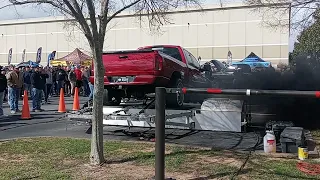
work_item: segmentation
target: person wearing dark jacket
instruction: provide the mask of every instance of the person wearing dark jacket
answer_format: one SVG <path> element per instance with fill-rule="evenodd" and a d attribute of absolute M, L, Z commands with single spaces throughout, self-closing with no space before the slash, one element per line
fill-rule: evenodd
<path fill-rule="evenodd" d="M 39 112 L 43 111 L 41 108 L 42 92 L 45 87 L 45 80 L 43 80 L 43 78 L 45 79 L 43 75 L 44 74 L 41 74 L 39 67 L 35 67 L 34 71 L 31 76 L 32 92 L 32 98 L 33 112 Z"/>
<path fill-rule="evenodd" d="M 57 88 L 57 92 L 59 96 L 60 94 L 61 87 L 62 88 L 64 88 L 64 83 L 66 78 L 66 74 L 65 70 L 62 69 L 60 65 L 59 65 L 57 70 L 56 73 Z"/>
<path fill-rule="evenodd" d="M 42 87 L 41 101 L 43 98 L 45 98 L 47 92 L 46 89 L 46 80 L 49 76 L 48 75 L 42 67 L 40 67 L 41 81 L 42 84 L 44 84 Z M 46 98 L 45 101 L 46 103 Z"/>
<path fill-rule="evenodd" d="M 24 90 L 27 90 L 28 93 L 31 94 L 31 82 L 30 78 L 32 73 L 32 69 L 31 71 L 30 67 L 26 67 L 25 72 L 23 74 Z"/>
<path fill-rule="evenodd" d="M 56 76 L 57 76 L 56 72 L 56 68 L 54 68 L 52 72 L 52 76 L 53 86 L 54 94 L 57 95 L 58 95 L 58 90 Z"/>
<path fill-rule="evenodd" d="M 7 81 L 6 77 L 2 72 L 3 70 L 1 66 L 0 68 L 1 71 L 0 76 L 0 117 L 4 115 L 3 112 L 3 106 L 2 108 L 4 98 L 5 92 L 7 85 Z"/>

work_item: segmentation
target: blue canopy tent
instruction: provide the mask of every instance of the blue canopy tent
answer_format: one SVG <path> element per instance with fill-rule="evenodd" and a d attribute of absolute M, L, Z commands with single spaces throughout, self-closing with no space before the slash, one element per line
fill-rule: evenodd
<path fill-rule="evenodd" d="M 27 66 L 31 67 L 35 67 L 40 66 L 39 64 L 30 60 L 26 62 L 23 62 L 17 65 L 17 67 L 29 67 Z"/>
<path fill-rule="evenodd" d="M 256 53 L 251 52 L 246 58 L 241 61 L 237 62 L 233 62 L 232 65 L 236 65 L 243 64 L 249 65 L 252 68 L 259 68 L 264 67 L 262 68 L 267 68 L 271 66 L 271 63 L 265 61 L 255 54 Z"/>

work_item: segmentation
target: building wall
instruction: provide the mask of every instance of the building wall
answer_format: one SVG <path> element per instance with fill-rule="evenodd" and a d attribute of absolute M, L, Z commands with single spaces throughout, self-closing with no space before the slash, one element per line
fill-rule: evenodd
<path fill-rule="evenodd" d="M 168 15 L 170 23 L 162 26 L 160 31 L 151 31 L 148 22 L 144 17 L 141 22 L 137 17 L 127 15 L 119 16 L 110 23 L 106 38 L 104 50 L 118 50 L 135 49 L 142 46 L 165 44 L 181 45 L 193 53 L 195 57 L 201 56 L 202 60 L 217 59 L 225 61 L 229 50 L 232 52 L 234 61 L 242 60 L 252 51 L 262 58 L 275 64 L 281 62 L 288 63 L 288 51 L 289 29 L 273 29 L 263 26 L 263 20 L 269 17 L 263 17 L 250 8 L 239 5 L 229 5 L 227 8 L 207 7 L 202 11 L 192 11 L 188 10 L 177 12 L 173 12 Z M 20 63 L 23 49 L 26 49 L 26 60 L 35 60 L 37 48 L 42 47 L 42 63 L 45 64 L 49 53 L 56 49 L 58 58 L 63 57 L 76 48 L 80 48 L 85 51 L 90 52 L 89 46 L 82 32 L 75 28 L 67 25 L 66 20 L 60 17 L 54 18 L 44 18 L 14 21 L 4 21 L 0 22 L 0 64 L 7 64 L 9 48 L 13 48 L 12 63 Z M 289 21 L 289 12 L 287 16 L 280 17 L 286 21 Z"/>

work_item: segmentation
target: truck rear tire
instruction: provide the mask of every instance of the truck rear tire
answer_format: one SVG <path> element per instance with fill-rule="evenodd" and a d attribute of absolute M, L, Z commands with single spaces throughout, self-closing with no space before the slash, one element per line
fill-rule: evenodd
<path fill-rule="evenodd" d="M 109 89 L 104 89 L 103 100 L 103 105 L 106 106 L 116 106 L 120 105 L 121 101 L 121 97 L 116 91 Z"/>
<path fill-rule="evenodd" d="M 167 106 L 172 107 L 178 108 L 183 106 L 184 100 L 184 94 L 182 93 L 170 93 L 172 94 L 167 94 L 166 103 L 167 101 Z M 183 84 L 181 79 L 179 78 L 174 78 L 176 79 L 172 79 L 170 85 L 171 88 L 183 88 Z"/>

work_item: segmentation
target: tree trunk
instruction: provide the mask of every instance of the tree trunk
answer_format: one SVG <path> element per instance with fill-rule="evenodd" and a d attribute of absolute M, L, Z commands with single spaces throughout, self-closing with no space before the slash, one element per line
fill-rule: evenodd
<path fill-rule="evenodd" d="M 90 158 L 91 164 L 96 165 L 102 164 L 104 162 L 103 143 L 103 104 L 104 82 L 104 75 L 105 71 L 102 60 L 102 50 L 103 49 L 99 48 L 99 45 L 95 45 L 97 46 L 92 48 L 92 49 L 94 60 L 94 93 L 93 110 L 92 129 L 91 150 Z"/>

